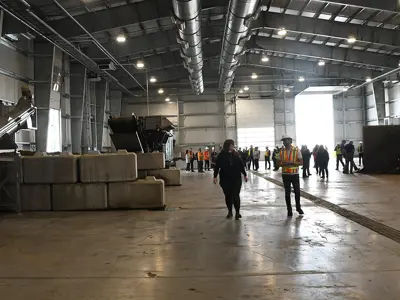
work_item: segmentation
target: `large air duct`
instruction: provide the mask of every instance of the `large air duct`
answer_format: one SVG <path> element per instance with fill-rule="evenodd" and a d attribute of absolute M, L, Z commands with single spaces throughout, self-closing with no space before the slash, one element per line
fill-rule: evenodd
<path fill-rule="evenodd" d="M 176 20 L 176 24 L 178 29 L 177 40 L 181 47 L 181 56 L 184 60 L 184 66 L 189 72 L 189 77 L 193 90 L 198 94 L 203 93 L 204 89 L 203 76 L 202 72 L 203 64 L 202 43 L 201 26 L 201 18 L 200 14 L 201 10 L 200 0 L 172 0 L 173 8 Z"/>
<path fill-rule="evenodd" d="M 244 45 L 251 37 L 250 29 L 251 21 L 258 17 L 260 11 L 264 9 L 264 7 L 259 6 L 259 0 L 230 0 L 229 9 L 225 29 L 220 61 L 220 75 L 219 88 L 222 93 L 228 93 L 231 87 L 234 77 L 235 70 L 239 65 L 239 58 L 244 52 Z"/>

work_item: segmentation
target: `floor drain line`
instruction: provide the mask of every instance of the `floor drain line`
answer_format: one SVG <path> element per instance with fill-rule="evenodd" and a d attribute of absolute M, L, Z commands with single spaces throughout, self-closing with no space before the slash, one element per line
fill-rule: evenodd
<path fill-rule="evenodd" d="M 400 231 L 362 215 L 341 207 L 337 205 L 323 199 L 315 196 L 301 189 L 301 196 L 307 199 L 320 206 L 328 209 L 342 216 L 382 235 L 400 244 Z M 255 172 L 251 172 L 259 177 L 263 178 L 279 186 L 284 187 L 283 183 L 280 181 L 267 176 L 263 176 L 262 174 Z"/>

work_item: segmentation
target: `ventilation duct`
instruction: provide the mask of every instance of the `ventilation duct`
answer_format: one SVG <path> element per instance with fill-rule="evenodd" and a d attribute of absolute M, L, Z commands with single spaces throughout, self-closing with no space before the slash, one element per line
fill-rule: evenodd
<path fill-rule="evenodd" d="M 219 88 L 224 94 L 228 93 L 231 87 L 234 77 L 235 70 L 239 65 L 239 59 L 242 54 L 244 54 L 244 44 L 251 38 L 250 27 L 252 21 L 257 18 L 261 11 L 267 8 L 263 6 L 258 6 L 260 0 L 231 0 L 229 6 L 228 17 L 225 26 L 225 30 L 220 61 L 220 75 Z"/>
<path fill-rule="evenodd" d="M 193 91 L 197 94 L 202 94 L 204 90 L 203 75 L 202 73 L 203 63 L 201 26 L 201 18 L 200 14 L 201 10 L 200 0 L 174 0 L 172 1 L 176 24 L 178 29 L 177 40 L 181 47 L 180 53 L 185 67 L 189 72 L 189 79 L 191 83 Z"/>

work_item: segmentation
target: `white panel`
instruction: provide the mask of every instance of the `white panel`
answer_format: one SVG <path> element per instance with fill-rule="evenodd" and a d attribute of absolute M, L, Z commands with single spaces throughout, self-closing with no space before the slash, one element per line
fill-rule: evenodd
<path fill-rule="evenodd" d="M 247 128 L 270 127 L 274 127 L 274 108 L 272 99 L 266 99 L 264 100 L 237 100 L 236 104 L 237 120 L 237 128 Z"/>
<path fill-rule="evenodd" d="M 33 59 L 29 58 L 22 54 L 4 45 L 0 44 L 0 68 L 16 74 L 20 76 L 28 78 L 33 80 Z"/>
<path fill-rule="evenodd" d="M 162 115 L 164 116 L 177 115 L 177 105 L 174 101 L 169 103 L 157 104 L 150 104 L 149 109 L 150 107 L 150 115 Z M 137 116 L 147 116 L 148 114 L 147 104 L 132 104 L 124 106 L 122 113 L 123 115 L 128 116 L 132 114 L 133 112 Z"/>
<path fill-rule="evenodd" d="M 222 129 L 194 129 L 186 130 L 186 129 L 180 131 L 180 136 L 182 141 L 181 144 L 206 144 L 213 143 L 220 144 L 224 139 L 224 133 Z"/>
<path fill-rule="evenodd" d="M 213 115 L 209 116 L 188 116 L 184 117 L 183 127 L 194 127 L 192 126 L 198 127 L 205 126 L 209 126 L 223 127 L 223 116 L 218 116 Z"/>
<path fill-rule="evenodd" d="M 222 102 L 215 102 L 195 103 L 187 103 L 187 102 L 183 104 L 183 114 L 204 113 L 223 113 L 224 107 L 224 103 Z"/>

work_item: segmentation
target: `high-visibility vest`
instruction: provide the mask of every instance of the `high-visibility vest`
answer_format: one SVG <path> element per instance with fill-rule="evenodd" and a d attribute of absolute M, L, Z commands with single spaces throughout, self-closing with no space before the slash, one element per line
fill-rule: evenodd
<path fill-rule="evenodd" d="M 357 152 L 358 150 L 359 154 L 361 152 L 363 152 L 363 146 L 358 146 Z"/>
<path fill-rule="evenodd" d="M 340 147 L 336 147 L 336 154 L 338 155 L 342 155 L 341 147 L 339 146 Z"/>
<path fill-rule="evenodd" d="M 283 162 L 289 162 L 289 163 L 293 162 L 293 163 L 297 161 L 298 157 L 298 149 L 292 145 L 290 153 L 289 151 L 289 154 L 285 147 L 282 148 L 279 153 L 279 160 Z M 282 174 L 298 174 L 299 172 L 299 167 L 297 166 L 283 166 L 282 169 Z"/>
<path fill-rule="evenodd" d="M 203 161 L 204 160 L 204 156 L 202 152 L 199 151 L 197 154 L 198 156 L 198 161 Z"/>
<path fill-rule="evenodd" d="M 267 150 L 265 153 L 265 157 L 269 157 L 271 153 L 270 150 Z"/>
<path fill-rule="evenodd" d="M 209 151 L 205 151 L 204 154 L 204 159 L 205 161 L 209 161 L 210 157 L 210 155 Z"/>

